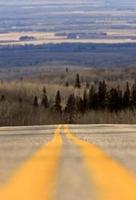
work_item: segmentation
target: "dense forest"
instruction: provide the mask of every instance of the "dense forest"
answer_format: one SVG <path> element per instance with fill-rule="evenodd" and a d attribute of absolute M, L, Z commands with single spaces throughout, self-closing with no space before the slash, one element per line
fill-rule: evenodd
<path fill-rule="evenodd" d="M 60 44 L 50 44 L 40 45 L 34 46 L 36 45 L 12 46 L 0 46 L 0 67 L 11 67 L 9 68 L 16 67 L 33 66 L 37 66 L 54 63 L 59 66 L 61 64 L 73 65 L 77 66 L 88 67 L 97 67 L 95 68 L 104 67 L 110 68 L 113 67 L 134 67 L 136 64 L 136 43 L 112 44 L 94 44 L 72 43 L 70 44 L 66 43 L 62 43 Z"/>

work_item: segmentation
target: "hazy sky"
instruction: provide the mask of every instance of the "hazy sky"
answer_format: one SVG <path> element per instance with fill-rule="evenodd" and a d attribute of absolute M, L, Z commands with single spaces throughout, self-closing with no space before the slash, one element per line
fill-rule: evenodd
<path fill-rule="evenodd" d="M 72 2 L 76 3 L 81 2 L 89 2 L 90 1 L 91 2 L 93 0 L 73 0 L 75 1 L 71 0 L 5 0 L 7 1 L 3 0 L 0 0 L 0 3 L 7 4 L 15 4 L 30 3 L 32 4 L 35 3 L 33 4 L 38 3 L 36 4 L 43 3 L 58 3 L 67 2 L 65 3 Z M 104 1 L 102 0 L 95 0 L 98 1 Z"/>
<path fill-rule="evenodd" d="M 90 3 L 95 1 L 96 2 L 100 2 L 104 5 L 110 5 L 122 7 L 126 6 L 131 8 L 136 7 L 136 0 L 0 0 L 0 4 L 20 4 L 18 5 L 23 4 L 33 4 L 48 3 L 63 3 L 61 2 L 66 3 L 78 3 L 80 2 L 85 3 L 89 2 Z"/>

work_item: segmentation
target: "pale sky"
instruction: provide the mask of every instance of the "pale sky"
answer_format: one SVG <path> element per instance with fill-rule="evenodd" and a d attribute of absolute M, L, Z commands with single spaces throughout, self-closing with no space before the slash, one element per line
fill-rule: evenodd
<path fill-rule="evenodd" d="M 44 3 L 62 3 L 62 2 L 66 3 L 64 2 L 69 3 L 69 2 L 72 3 L 70 2 L 75 3 L 81 2 L 85 3 L 90 1 L 90 2 L 93 0 L 73 0 L 75 1 L 71 0 L 5 0 L 7 1 L 4 0 L 0 0 L 0 3 L 3 4 L 16 4 L 29 3 L 33 4 L 37 3 L 35 4 Z M 97 1 L 104 1 L 102 0 L 94 0 Z"/>
<path fill-rule="evenodd" d="M 112 5 L 115 6 L 115 5 L 120 7 L 122 7 L 126 6 L 131 8 L 136 7 L 136 0 L 0 0 L 0 4 L 4 4 L 8 5 L 13 4 L 19 4 L 17 5 L 24 4 L 34 4 L 49 3 L 53 3 L 51 4 L 56 3 L 54 4 L 61 3 L 78 3 L 80 2 L 84 3 L 88 3 L 86 2 L 90 3 L 95 1 L 96 2 L 102 2 L 103 5 L 108 5 L 108 4 L 112 6 Z"/>

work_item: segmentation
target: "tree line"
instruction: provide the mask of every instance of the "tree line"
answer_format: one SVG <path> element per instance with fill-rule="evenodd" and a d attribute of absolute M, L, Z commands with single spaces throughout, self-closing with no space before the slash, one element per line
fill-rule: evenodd
<path fill-rule="evenodd" d="M 65 106 L 62 106 L 61 94 L 58 90 L 55 97 L 54 105 L 52 106 L 49 105 L 49 102 L 45 87 L 43 90 L 43 95 L 41 103 L 45 108 L 50 108 L 55 112 L 59 113 L 65 116 L 66 116 L 72 123 L 78 114 L 83 114 L 91 110 L 106 110 L 110 112 L 118 112 L 122 110 L 129 109 L 133 110 L 136 109 L 136 82 L 135 82 L 130 86 L 128 82 L 126 82 L 126 84 L 125 89 L 119 86 L 108 89 L 108 84 L 104 81 L 100 81 L 96 87 L 96 84 L 92 84 L 88 89 L 88 84 L 86 87 L 83 92 L 82 96 L 75 95 L 74 93 L 69 95 L 66 101 Z M 78 75 L 77 75 L 75 83 L 75 88 L 78 88 L 80 91 L 81 85 L 80 80 Z M 34 106 L 37 107 L 39 106 L 38 101 L 38 97 L 34 97 Z"/>
<path fill-rule="evenodd" d="M 46 87 L 43 87 L 42 92 L 42 96 L 40 100 L 40 102 L 38 96 L 35 96 L 32 103 L 35 109 L 42 107 L 46 109 L 50 109 L 51 111 L 56 113 L 67 119 L 70 122 L 74 122 L 74 120 L 77 116 L 79 114 L 83 114 L 91 110 L 106 110 L 110 112 L 118 112 L 122 110 L 129 109 L 133 110 L 136 109 L 136 81 L 130 86 L 128 82 L 126 82 L 126 84 L 125 88 L 121 88 L 120 86 L 110 88 L 107 82 L 105 81 L 101 81 L 97 84 L 98 85 L 94 84 L 89 85 L 89 83 L 86 84 L 86 87 L 84 87 L 84 91 L 80 79 L 79 74 L 77 74 L 75 80 L 75 82 L 74 87 L 79 90 L 83 90 L 83 93 L 81 96 L 73 94 L 70 94 L 67 98 L 66 102 L 62 106 L 62 101 L 61 92 L 58 90 L 55 96 L 53 103 L 50 102 L 47 94 Z M 6 101 L 6 97 L 2 94 L 0 100 L 2 102 Z M 19 98 L 19 103 L 23 103 L 23 98 Z"/>

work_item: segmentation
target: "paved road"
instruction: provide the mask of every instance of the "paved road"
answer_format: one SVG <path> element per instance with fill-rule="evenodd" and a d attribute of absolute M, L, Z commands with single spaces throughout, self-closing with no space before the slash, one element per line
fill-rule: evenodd
<path fill-rule="evenodd" d="M 0 199 L 3 200 L 82 200 L 135 200 L 136 198 L 136 125 L 69 125 L 60 125 L 58 126 L 46 126 L 24 127 L 0 128 Z"/>

